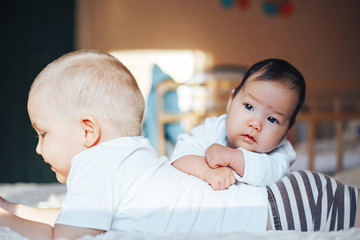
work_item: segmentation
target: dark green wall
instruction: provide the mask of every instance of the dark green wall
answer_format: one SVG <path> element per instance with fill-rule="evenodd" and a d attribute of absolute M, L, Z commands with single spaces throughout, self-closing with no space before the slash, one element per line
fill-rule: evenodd
<path fill-rule="evenodd" d="M 0 37 L 1 54 L 0 61 L 0 80 L 1 84 L 0 93 L 0 182 L 51 182 L 56 181 L 55 175 L 50 170 L 49 166 L 43 162 L 42 158 L 36 154 L 35 149 L 37 140 L 35 131 L 31 127 L 26 108 L 28 91 L 32 82 L 38 73 L 49 63 L 63 54 L 74 50 L 75 0 L 43 0 L 39 1 L 31 0 L 4 0 L 0 9 L 0 24 L 1 28 Z"/>

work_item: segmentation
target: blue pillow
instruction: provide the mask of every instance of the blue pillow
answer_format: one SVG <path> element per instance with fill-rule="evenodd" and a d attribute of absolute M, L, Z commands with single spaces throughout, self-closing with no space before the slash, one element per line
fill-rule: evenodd
<path fill-rule="evenodd" d="M 148 98 L 146 107 L 147 109 L 145 119 L 143 126 L 143 132 L 145 137 L 149 139 L 154 148 L 157 149 L 157 140 L 158 128 L 157 124 L 158 120 L 157 118 L 156 99 L 156 89 L 157 85 L 165 80 L 173 80 L 170 76 L 164 73 L 159 66 L 155 64 L 152 70 L 152 84 Z M 179 113 L 180 111 L 178 103 L 178 98 L 176 90 L 168 91 L 164 96 L 164 111 L 171 113 Z M 179 122 L 165 124 L 164 130 L 165 134 L 165 138 L 169 140 L 171 143 L 176 144 L 177 139 L 178 135 L 185 132 L 184 128 L 183 128 Z"/>

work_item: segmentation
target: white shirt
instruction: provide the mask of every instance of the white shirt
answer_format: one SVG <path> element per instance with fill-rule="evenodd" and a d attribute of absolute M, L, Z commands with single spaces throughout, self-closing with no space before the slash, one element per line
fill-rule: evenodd
<path fill-rule="evenodd" d="M 290 142 L 285 137 L 276 147 L 271 153 L 258 153 L 239 148 L 243 151 L 245 163 L 244 175 L 242 177 L 234 172 L 237 180 L 256 186 L 268 186 L 278 181 L 290 171 L 290 167 L 296 159 L 296 154 Z M 179 158 L 186 155 L 192 155 L 205 156 L 206 149 L 213 144 L 216 143 L 226 146 L 226 134 L 225 127 L 227 114 L 225 114 L 218 117 L 212 117 L 205 119 L 204 123 L 194 128 L 187 134 L 181 134 L 178 138 L 176 146 L 171 157 L 171 162 L 175 161 Z"/>
<path fill-rule="evenodd" d="M 147 139 L 140 137 L 126 137 L 105 142 L 84 151 L 73 158 L 70 172 L 67 181 L 67 193 L 62 205 L 61 211 L 56 223 L 74 226 L 131 233 L 194 232 L 221 232 L 244 231 L 254 232 L 265 231 L 267 219 L 267 194 L 265 188 L 256 187 L 241 183 L 232 186 L 226 191 L 215 191 L 206 183 L 199 179 L 176 170 L 165 157 L 159 158 Z"/>

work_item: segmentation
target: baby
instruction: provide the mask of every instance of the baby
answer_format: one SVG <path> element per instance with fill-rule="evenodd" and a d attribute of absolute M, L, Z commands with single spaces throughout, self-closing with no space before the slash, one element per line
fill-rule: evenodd
<path fill-rule="evenodd" d="M 286 61 L 278 59 L 268 59 L 255 64 L 246 72 L 243 80 L 237 88 L 231 91 L 227 110 L 227 114 L 217 117 L 207 118 L 203 124 L 193 129 L 190 133 L 180 135 L 171 158 L 174 166 L 180 170 L 197 177 L 207 182 L 216 190 L 226 189 L 235 182 L 235 178 L 249 184 L 261 186 L 268 186 L 279 180 L 288 173 L 291 165 L 295 161 L 296 155 L 290 143 L 286 138 L 286 134 L 294 123 L 296 116 L 304 101 L 305 95 L 305 82 L 301 73 Z"/>
<path fill-rule="evenodd" d="M 113 56 L 95 51 L 80 51 L 67 54 L 50 64 L 38 75 L 31 87 L 28 100 L 28 110 L 31 122 L 39 137 L 36 152 L 41 155 L 55 173 L 58 181 L 67 185 L 67 193 L 60 209 L 44 210 L 10 203 L 1 198 L 0 205 L 4 209 L 0 218 L 0 225 L 7 226 L 31 239 L 43 239 L 59 238 L 76 239 L 85 235 L 96 235 L 105 231 L 156 233 L 165 232 L 213 231 L 219 232 L 239 230 L 254 231 L 266 230 L 267 214 L 266 193 L 265 189 L 251 188 L 245 185 L 226 192 L 215 192 L 205 183 L 173 168 L 166 157 L 159 158 L 149 141 L 141 136 L 141 125 L 144 109 L 144 100 L 135 80 L 129 71 Z M 246 200 L 239 201 L 241 195 L 253 196 L 257 200 L 253 202 L 254 208 L 250 209 Z M 227 214 L 225 202 L 235 209 L 231 214 Z M 225 225 L 218 225 L 221 220 Z M 199 193 L 194 196 L 193 191 Z M 213 216 L 209 222 L 209 215 Z"/>

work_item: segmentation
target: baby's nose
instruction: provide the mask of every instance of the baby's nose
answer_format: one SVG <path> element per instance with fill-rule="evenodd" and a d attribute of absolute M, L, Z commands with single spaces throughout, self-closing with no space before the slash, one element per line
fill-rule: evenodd
<path fill-rule="evenodd" d="M 38 143 L 36 147 L 36 153 L 40 155 L 41 155 L 41 146 L 39 142 Z"/>
<path fill-rule="evenodd" d="M 259 120 L 253 119 L 254 120 L 250 120 L 248 124 L 248 126 L 253 128 L 257 131 L 261 131 L 262 127 L 262 125 Z"/>

